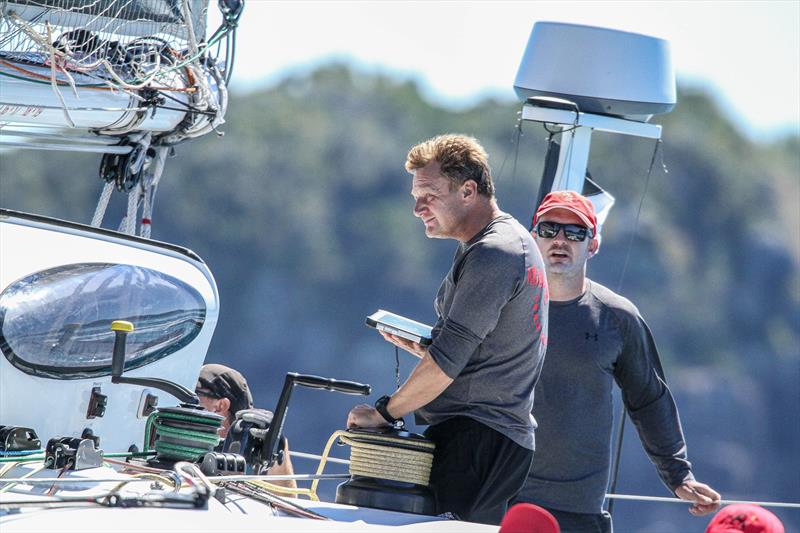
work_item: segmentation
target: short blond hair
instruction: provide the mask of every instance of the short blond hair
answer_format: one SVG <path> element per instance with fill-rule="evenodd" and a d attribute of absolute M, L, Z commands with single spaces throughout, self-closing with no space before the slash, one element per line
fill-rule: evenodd
<path fill-rule="evenodd" d="M 475 138 L 467 135 L 459 134 L 447 134 L 432 138 L 416 145 L 408 153 L 405 168 L 410 174 L 436 160 L 440 165 L 442 174 L 451 180 L 451 190 L 470 180 L 476 181 L 478 193 L 490 198 L 494 198 L 495 190 L 488 162 L 488 156 L 485 150 Z"/>

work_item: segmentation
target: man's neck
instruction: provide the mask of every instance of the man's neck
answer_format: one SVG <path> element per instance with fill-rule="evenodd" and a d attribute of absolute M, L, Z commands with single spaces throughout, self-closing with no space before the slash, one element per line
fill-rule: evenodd
<path fill-rule="evenodd" d="M 463 228 L 456 240 L 463 242 L 467 242 L 473 238 L 495 218 L 501 214 L 495 199 L 492 198 L 477 205 L 472 213 L 467 217 L 464 223 Z"/>
<path fill-rule="evenodd" d="M 559 302 L 570 301 L 579 297 L 585 292 L 588 282 L 584 274 L 568 278 L 557 274 L 548 273 L 548 291 L 550 300 Z"/>

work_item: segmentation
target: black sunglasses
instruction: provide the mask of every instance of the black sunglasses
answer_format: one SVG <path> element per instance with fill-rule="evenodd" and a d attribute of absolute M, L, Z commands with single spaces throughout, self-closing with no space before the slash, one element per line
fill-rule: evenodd
<path fill-rule="evenodd" d="M 576 224 L 564 224 L 548 221 L 542 221 L 536 224 L 535 230 L 538 236 L 544 238 L 551 239 L 556 237 L 562 228 L 566 239 L 575 242 L 583 242 L 587 236 L 593 237 L 591 230 L 584 226 Z"/>

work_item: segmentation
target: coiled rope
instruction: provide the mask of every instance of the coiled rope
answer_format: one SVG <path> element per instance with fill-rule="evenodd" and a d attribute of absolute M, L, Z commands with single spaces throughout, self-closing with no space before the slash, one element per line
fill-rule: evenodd
<path fill-rule="evenodd" d="M 150 450 L 151 434 L 155 434 L 154 448 L 158 459 L 176 460 L 193 462 L 199 460 L 207 453 L 213 450 L 219 443 L 220 439 L 217 432 L 219 430 L 221 417 L 212 413 L 207 413 L 199 411 L 195 413 L 182 412 L 181 408 L 168 408 L 155 411 L 149 416 L 145 427 L 144 444 L 144 451 Z"/>
<path fill-rule="evenodd" d="M 354 475 L 410 483 L 424 486 L 428 486 L 435 446 L 432 442 L 416 439 L 403 438 L 389 435 L 359 433 L 343 430 L 333 433 L 327 442 L 316 475 L 322 474 L 332 446 L 337 439 L 351 447 L 349 474 Z M 315 479 L 312 483 L 311 491 L 316 495 L 316 490 L 319 480 Z"/>
<path fill-rule="evenodd" d="M 424 486 L 428 485 L 435 446 L 432 442 L 414 441 L 386 435 L 368 435 L 360 434 L 356 436 L 345 433 L 339 437 L 342 442 L 351 446 L 351 455 L 350 474 L 355 475 L 411 483 Z"/>

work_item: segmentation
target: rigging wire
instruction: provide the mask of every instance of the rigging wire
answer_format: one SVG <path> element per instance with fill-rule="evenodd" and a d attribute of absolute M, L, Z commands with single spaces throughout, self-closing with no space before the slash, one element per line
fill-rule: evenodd
<path fill-rule="evenodd" d="M 619 494 L 610 493 L 605 496 L 610 499 L 650 502 L 678 503 L 686 505 L 692 502 L 680 499 L 675 497 L 663 497 Z M 757 505 L 763 507 L 789 508 L 800 509 L 800 503 L 786 502 L 775 502 L 736 500 L 730 500 L 722 499 L 718 501 L 721 505 L 738 504 L 744 504 Z"/>
<path fill-rule="evenodd" d="M 229 482 L 224 485 L 226 489 L 254 499 L 262 503 L 267 504 L 276 509 L 296 516 L 318 520 L 329 520 L 329 518 L 310 510 L 262 490 L 258 490 L 253 488 L 246 483 L 234 482 Z"/>
<path fill-rule="evenodd" d="M 662 144 L 660 137 L 655 144 L 646 176 L 643 190 L 636 213 L 633 227 L 630 233 L 630 237 L 628 241 L 626 252 L 616 290 L 617 294 L 621 291 L 622 285 L 631 253 L 634 239 L 637 233 L 644 201 L 648 191 L 652 171 L 655 165 L 656 157 Z M 608 489 L 608 493 L 615 493 L 621 460 L 621 454 L 626 422 L 626 408 L 624 402 L 620 409 L 620 424 L 616 434 L 610 481 Z M 614 504 L 614 499 L 609 499 L 607 506 L 607 511 L 612 515 Z M 662 153 L 662 166 L 665 173 L 669 172 L 663 162 L 663 150 Z"/>
<path fill-rule="evenodd" d="M 516 174 L 517 161 L 518 157 L 521 138 L 523 134 L 521 113 L 518 113 L 518 118 L 510 139 L 509 140 L 509 144 L 511 144 L 514 150 L 514 161 L 512 173 L 512 182 Z M 508 158 L 509 152 L 507 151 L 502 162 L 499 170 L 497 174 L 497 181 L 500 181 Z"/>
<path fill-rule="evenodd" d="M 655 165 L 656 158 L 662 143 L 660 138 L 656 140 L 649 167 L 647 172 L 643 191 L 638 205 L 633 227 L 628 241 L 626 253 L 617 286 L 617 293 L 621 290 L 623 281 L 631 254 L 633 242 L 640 222 L 640 217 L 645 199 L 648 191 L 652 171 Z M 664 167 L 665 173 L 669 173 L 665 165 Z M 663 158 L 663 150 L 662 157 Z"/>

